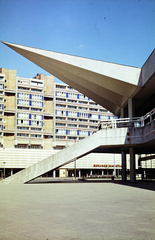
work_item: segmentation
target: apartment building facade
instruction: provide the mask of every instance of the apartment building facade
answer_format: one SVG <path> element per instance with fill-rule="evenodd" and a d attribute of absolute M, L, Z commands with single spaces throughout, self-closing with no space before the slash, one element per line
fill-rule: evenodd
<path fill-rule="evenodd" d="M 14 172 L 27 167 L 32 164 L 56 152 L 73 144 L 94 133 L 98 130 L 98 125 L 101 120 L 112 119 L 116 117 L 114 115 L 90 99 L 66 84 L 54 82 L 54 76 L 46 76 L 42 74 L 38 74 L 34 77 L 29 79 L 16 76 L 16 70 L 10 70 L 2 68 L 0 70 L 0 150 L 1 172 L 5 168 L 9 175 L 14 173 Z M 103 175 L 108 173 L 113 175 L 114 163 L 118 174 L 121 168 L 121 159 L 120 155 L 92 153 L 84 157 L 75 162 L 70 163 L 62 167 L 56 171 L 53 171 L 48 175 L 53 176 L 71 176 L 75 171 L 76 166 L 77 176 L 92 175 L 98 174 Z"/>
<path fill-rule="evenodd" d="M 6 148 L 27 148 L 48 149 L 52 148 L 53 126 L 53 76 L 42 76 L 42 79 L 32 78 L 30 79 L 20 78 L 16 76 L 16 70 L 9 70 L 2 68 L 0 70 L 0 116 L 1 132 L 0 136 L 1 142 L 1 147 Z"/>

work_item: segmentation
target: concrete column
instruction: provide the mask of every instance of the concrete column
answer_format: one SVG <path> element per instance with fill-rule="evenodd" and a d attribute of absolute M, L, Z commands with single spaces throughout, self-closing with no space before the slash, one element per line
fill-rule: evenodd
<path fill-rule="evenodd" d="M 129 147 L 130 161 L 130 180 L 131 182 L 135 182 L 136 181 L 136 177 L 135 162 L 135 156 L 134 149 L 132 146 L 130 149 Z"/>
<path fill-rule="evenodd" d="M 66 177 L 68 177 L 68 168 L 66 171 Z"/>
<path fill-rule="evenodd" d="M 124 108 L 121 108 L 121 113 L 120 114 L 121 118 L 124 118 Z"/>
<path fill-rule="evenodd" d="M 57 171 L 53 170 L 53 178 L 57 177 L 56 176 L 56 172 Z"/>
<path fill-rule="evenodd" d="M 123 151 L 121 152 L 122 156 L 122 180 L 124 183 L 127 179 L 126 170 L 126 153 Z"/>
<path fill-rule="evenodd" d="M 13 169 L 11 169 L 11 177 L 13 174 Z"/>
<path fill-rule="evenodd" d="M 92 170 L 90 170 L 90 176 L 92 176 Z"/>
<path fill-rule="evenodd" d="M 133 117 L 133 110 L 132 99 L 130 97 L 128 100 L 128 117 L 131 118 Z"/>
<path fill-rule="evenodd" d="M 104 169 L 102 169 L 102 177 L 104 174 Z"/>
<path fill-rule="evenodd" d="M 79 168 L 79 179 L 81 176 L 81 170 Z"/>

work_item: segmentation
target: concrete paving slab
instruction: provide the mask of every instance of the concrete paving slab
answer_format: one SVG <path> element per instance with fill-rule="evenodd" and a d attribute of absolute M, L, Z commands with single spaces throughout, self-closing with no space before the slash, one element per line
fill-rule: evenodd
<path fill-rule="evenodd" d="M 85 240 L 89 239 L 102 240 L 116 239 L 121 240 L 129 239 L 136 240 L 142 239 L 151 240 L 155 239 L 155 194 L 152 187 L 148 188 L 128 185 L 123 185 L 119 183 L 110 181 L 104 182 L 75 182 L 72 184 L 64 182 L 58 183 L 47 183 L 41 184 L 36 181 L 36 184 L 22 184 L 0 185 L 0 240 L 7 240 L 17 239 L 24 240 L 30 239 L 43 240 L 58 240 L 60 239 Z M 150 186 L 154 186 L 153 182 Z"/>

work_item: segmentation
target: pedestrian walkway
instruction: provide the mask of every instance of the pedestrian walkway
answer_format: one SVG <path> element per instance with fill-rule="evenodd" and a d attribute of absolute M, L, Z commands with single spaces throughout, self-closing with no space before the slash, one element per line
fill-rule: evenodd
<path fill-rule="evenodd" d="M 136 240 L 142 239 L 153 240 L 155 236 L 155 203 L 154 182 L 137 182 L 135 186 L 131 183 L 121 184 L 121 181 L 108 181 L 108 180 L 97 182 L 78 181 L 63 182 L 55 183 L 51 181 L 38 179 L 30 184 L 16 184 L 0 185 L 0 191 L 1 195 L 0 200 L 0 240 L 6 240 L 15 239 L 26 240 L 30 239 L 35 240 L 67 240 L 71 239 L 75 240 L 87 240 L 91 239 L 98 240 L 102 239 L 107 240 L 125 240 L 129 239 Z"/>

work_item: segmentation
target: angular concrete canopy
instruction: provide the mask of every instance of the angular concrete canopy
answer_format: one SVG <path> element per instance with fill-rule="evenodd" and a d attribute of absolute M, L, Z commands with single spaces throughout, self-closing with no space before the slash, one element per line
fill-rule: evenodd
<path fill-rule="evenodd" d="M 96 60 L 64 54 L 45 50 L 14 44 L 6 42 L 3 43 L 17 52 L 37 65 L 69 85 L 90 98 L 116 115 L 118 115 L 120 111 L 120 108 L 125 106 L 129 98 L 131 98 L 136 95 L 140 88 L 138 84 L 141 68 L 132 67 Z"/>

